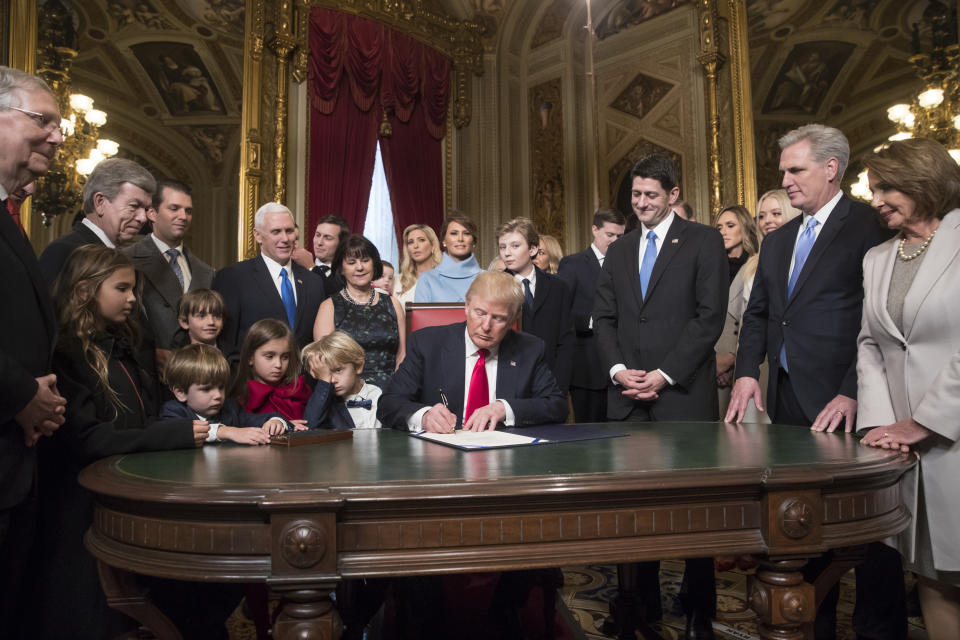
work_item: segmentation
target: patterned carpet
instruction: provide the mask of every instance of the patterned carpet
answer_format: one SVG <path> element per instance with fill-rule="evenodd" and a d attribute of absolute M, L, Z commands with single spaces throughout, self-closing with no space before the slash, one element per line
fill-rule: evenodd
<path fill-rule="evenodd" d="M 607 638 L 600 630 L 608 612 L 608 603 L 616 595 L 616 568 L 611 565 L 564 568 L 565 584 L 561 593 L 561 600 L 566 609 L 563 613 L 574 626 L 579 626 L 578 638 L 585 640 L 603 640 Z M 717 573 L 718 617 L 714 626 L 719 640 L 747 640 L 758 639 L 756 617 L 747 605 L 746 596 L 747 574 L 737 570 Z M 651 627 L 666 640 L 677 640 L 683 637 L 685 621 L 677 596 L 683 569 L 683 562 L 665 561 L 661 563 L 661 581 L 664 619 Z M 840 602 L 838 608 L 838 625 L 837 640 L 856 640 L 850 624 L 854 601 L 853 574 L 849 573 L 841 582 Z M 239 606 L 227 624 L 231 640 L 256 640 L 253 625 L 243 615 Z M 909 640 L 928 640 L 921 618 L 909 618 Z"/>

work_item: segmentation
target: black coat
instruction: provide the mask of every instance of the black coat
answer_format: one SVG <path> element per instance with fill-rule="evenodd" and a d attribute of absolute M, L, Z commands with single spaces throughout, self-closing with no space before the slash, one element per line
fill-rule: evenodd
<path fill-rule="evenodd" d="M 76 344 L 61 345 L 54 356 L 54 370 L 57 374 L 60 391 L 68 400 L 65 424 L 47 441 L 42 442 L 40 454 L 40 549 L 37 581 L 40 589 L 36 599 L 39 608 L 37 637 L 60 637 L 100 639 L 110 637 L 124 626 L 116 613 L 108 610 L 97 577 L 95 561 L 83 545 L 83 537 L 92 522 L 93 496 L 77 482 L 77 475 L 84 466 L 101 458 L 122 453 L 194 448 L 192 420 L 184 419 L 157 421 L 157 384 L 124 341 L 103 334 L 96 342 L 109 354 L 108 375 L 110 384 L 117 392 L 123 407 L 116 410 L 99 387 L 99 379 Z"/>
<path fill-rule="evenodd" d="M 68 257 L 77 247 L 89 244 L 103 244 L 100 238 L 88 227 L 79 221 L 68 233 L 54 240 L 44 249 L 39 258 L 41 273 L 49 288 L 51 288 L 56 278 L 61 271 Z"/>
<path fill-rule="evenodd" d="M 225 300 L 227 313 L 221 338 L 228 358 L 233 362 L 238 358 L 243 339 L 252 324 L 264 318 L 274 318 L 286 322 L 287 318 L 281 297 L 271 278 L 265 262 L 261 256 L 253 258 L 219 270 L 214 277 L 212 288 L 221 293 Z M 321 303 L 326 297 L 322 277 L 291 261 L 293 281 L 296 290 L 297 306 L 293 331 L 299 347 L 302 348 L 313 341 L 313 326 Z"/>
<path fill-rule="evenodd" d="M 10 508 L 25 499 L 32 485 L 36 467 L 36 449 L 24 445 L 24 432 L 14 418 L 35 396 L 38 388 L 36 378 L 49 374 L 56 336 L 56 325 L 52 303 L 33 249 L 7 212 L 5 201 L 0 200 L 0 297 L 6 310 L 3 315 L 3 329 L 0 333 L 0 441 L 0 509 Z"/>
<path fill-rule="evenodd" d="M 857 395 L 856 354 L 862 316 L 863 286 L 862 264 L 866 252 L 889 237 L 873 209 L 843 195 L 819 233 L 788 300 L 786 294 L 790 265 L 799 229 L 806 216 L 798 216 L 767 236 L 763 242 L 750 299 L 742 319 L 736 368 L 737 377 L 758 377 L 760 364 L 766 356 L 770 361 L 767 406 L 772 410 L 776 405 L 776 378 L 781 345 L 786 344 L 791 386 L 807 418 L 812 422 L 827 403 L 839 394 L 855 399 Z"/>
<path fill-rule="evenodd" d="M 571 386 L 580 388 L 597 390 L 604 389 L 610 384 L 608 371 L 604 369 L 599 353 L 594 333 L 590 323 L 595 300 L 596 286 L 602 269 L 591 247 L 585 250 L 565 257 L 559 263 L 558 277 L 566 283 L 571 293 L 572 304 L 571 315 L 575 334 L 573 343 L 572 358 Z"/>
<path fill-rule="evenodd" d="M 642 297 L 639 274 L 639 250 L 643 227 L 626 235 L 609 246 L 598 283 L 594 313 L 594 325 L 604 367 L 607 372 L 616 364 L 624 364 L 627 368 L 649 371 L 660 369 L 676 383 L 664 388 L 651 406 L 651 414 L 658 420 L 716 420 L 718 412 L 714 346 L 722 331 L 727 307 L 729 283 L 727 258 L 719 232 L 715 229 L 674 217 L 653 267 L 646 298 Z M 608 418 L 623 419 L 632 411 L 634 401 L 623 396 L 618 386 L 611 386 L 608 395 Z"/>
<path fill-rule="evenodd" d="M 523 304 L 522 323 L 522 331 L 539 337 L 544 343 L 544 353 L 546 362 L 554 376 L 561 391 L 566 392 L 570 385 L 573 350 L 573 325 L 570 312 L 572 303 L 570 290 L 564 281 L 535 267 L 536 273 L 536 285 L 534 295 L 534 304 L 532 310 L 527 304 Z"/>

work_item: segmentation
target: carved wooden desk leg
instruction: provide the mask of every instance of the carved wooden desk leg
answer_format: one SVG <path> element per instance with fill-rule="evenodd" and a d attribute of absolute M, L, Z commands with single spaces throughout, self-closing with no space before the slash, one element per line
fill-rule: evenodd
<path fill-rule="evenodd" d="M 146 590 L 139 587 L 135 574 L 111 566 L 99 560 L 97 562 L 100 581 L 109 606 L 132 618 L 147 628 L 160 640 L 181 640 L 182 636 L 171 620 L 148 598 Z"/>
<path fill-rule="evenodd" d="M 806 559 L 777 560 L 766 558 L 759 558 L 760 563 L 750 596 L 750 604 L 760 618 L 759 629 L 761 638 L 768 640 L 802 640 L 805 636 L 805 629 L 814 619 L 816 611 L 814 589 L 812 585 L 804 582 L 800 570 L 807 563 Z"/>
<path fill-rule="evenodd" d="M 273 626 L 273 636 L 275 640 L 337 640 L 343 631 L 341 621 L 330 597 L 334 585 L 318 585 L 317 588 L 307 587 L 281 592 L 280 613 Z"/>

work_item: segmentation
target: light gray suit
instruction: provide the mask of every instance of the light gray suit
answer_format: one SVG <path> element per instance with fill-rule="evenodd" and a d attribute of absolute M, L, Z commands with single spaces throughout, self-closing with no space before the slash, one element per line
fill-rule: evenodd
<path fill-rule="evenodd" d="M 157 348 L 170 349 L 173 336 L 179 327 L 177 313 L 179 302 L 184 292 L 167 259 L 161 254 L 151 236 L 149 235 L 125 251 L 132 259 L 136 268 L 143 276 L 144 283 L 142 304 L 155 339 Z M 187 260 L 191 274 L 190 290 L 207 289 L 211 287 L 214 270 L 184 247 L 184 256 Z"/>
<path fill-rule="evenodd" d="M 891 276 L 898 252 L 897 239 L 890 240 L 870 250 L 864 257 L 864 288 L 863 327 L 858 339 L 858 429 L 891 424 L 911 417 L 940 436 L 931 438 L 920 447 L 920 478 L 925 498 L 934 565 L 938 571 L 960 571 L 960 493 L 956 490 L 960 479 L 960 352 L 960 239 L 960 208 L 945 215 L 904 300 L 902 333 L 896 326 L 886 309 Z M 910 557 L 908 545 L 912 535 L 901 538 L 904 555 Z"/>

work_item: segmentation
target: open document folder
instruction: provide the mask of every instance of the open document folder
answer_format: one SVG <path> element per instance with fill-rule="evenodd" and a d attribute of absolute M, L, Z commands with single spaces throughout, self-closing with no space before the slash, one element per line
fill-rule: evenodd
<path fill-rule="evenodd" d="M 422 432 L 411 433 L 412 436 L 463 450 L 479 450 L 567 442 L 603 438 L 620 437 L 628 435 L 604 425 L 596 424 L 577 425 L 573 424 L 553 424 L 520 428 L 478 432 L 459 430 L 446 434 Z"/>

